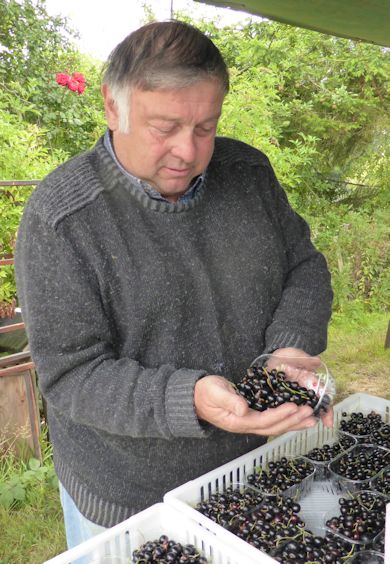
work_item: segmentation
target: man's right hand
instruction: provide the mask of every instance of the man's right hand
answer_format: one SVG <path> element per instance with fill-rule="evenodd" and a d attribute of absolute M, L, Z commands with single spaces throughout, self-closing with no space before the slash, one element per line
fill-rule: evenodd
<path fill-rule="evenodd" d="M 263 412 L 257 411 L 249 408 L 245 399 L 236 392 L 231 382 L 219 375 L 210 375 L 197 380 L 194 391 L 194 403 L 198 418 L 224 430 L 235 433 L 254 434 L 266 436 L 281 434 L 285 432 L 305 429 L 315 426 L 317 422 L 313 415 L 313 410 L 308 406 L 298 406 L 293 403 L 286 403 L 276 408 L 271 408 Z"/>

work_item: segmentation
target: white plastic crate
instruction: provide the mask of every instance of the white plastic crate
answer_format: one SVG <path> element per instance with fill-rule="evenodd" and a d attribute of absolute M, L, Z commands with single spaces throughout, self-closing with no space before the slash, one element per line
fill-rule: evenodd
<path fill-rule="evenodd" d="M 320 446 L 333 439 L 343 412 L 361 411 L 365 413 L 374 410 L 382 415 L 385 422 L 390 422 L 390 401 L 377 397 L 361 393 L 356 393 L 334 406 L 335 418 L 335 424 L 333 429 L 324 428 L 321 422 L 314 428 L 304 431 L 287 433 L 250 452 L 227 463 L 167 493 L 164 497 L 164 502 L 172 506 L 185 515 L 208 529 L 224 542 L 231 544 L 241 550 L 246 550 L 248 555 L 260 564 L 275 561 L 211 520 L 194 509 L 196 504 L 208 498 L 212 494 L 234 485 L 238 482 L 245 482 L 247 475 L 253 473 L 256 467 L 265 466 L 269 460 L 277 460 L 284 456 L 292 456 L 304 454 L 313 448 Z M 329 481 L 315 482 L 309 494 L 300 500 L 301 514 L 306 522 L 308 527 L 318 534 L 321 530 L 325 514 L 334 504 L 338 499 L 340 495 Z M 390 524 L 387 528 L 387 535 L 390 534 Z"/>
<path fill-rule="evenodd" d="M 49 560 L 44 564 L 68 564 L 78 559 L 82 559 L 83 564 L 123 564 L 132 562 L 132 552 L 146 542 L 156 540 L 163 534 L 174 540 L 183 544 L 194 544 L 212 564 L 257 564 L 258 560 L 250 558 L 245 547 L 243 553 L 238 549 L 227 544 L 178 512 L 172 507 L 166 504 L 160 503 L 152 506 L 110 529 L 85 542 L 80 545 Z M 268 562 L 274 562 L 269 557 Z"/>

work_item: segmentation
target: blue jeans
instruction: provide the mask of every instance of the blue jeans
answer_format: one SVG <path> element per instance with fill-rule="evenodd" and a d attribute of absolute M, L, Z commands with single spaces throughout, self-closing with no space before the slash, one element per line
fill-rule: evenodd
<path fill-rule="evenodd" d="M 94 524 L 83 516 L 77 508 L 74 502 L 60 482 L 59 486 L 60 492 L 60 498 L 64 516 L 67 544 L 69 549 L 70 549 L 99 534 L 106 530 L 104 527 Z M 78 559 L 76 563 L 81 564 L 88 560 L 83 559 Z"/>

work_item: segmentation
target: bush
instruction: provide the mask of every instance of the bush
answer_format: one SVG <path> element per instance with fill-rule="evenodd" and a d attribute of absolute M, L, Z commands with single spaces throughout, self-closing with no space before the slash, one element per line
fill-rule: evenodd
<path fill-rule="evenodd" d="M 305 214 L 311 226 L 313 239 L 318 248 L 323 252 L 327 259 L 332 276 L 332 283 L 335 295 L 334 308 L 336 312 L 345 312 L 351 302 L 359 302 L 365 311 L 385 311 L 388 307 L 388 299 L 390 288 L 390 266 L 388 214 L 386 209 L 380 208 L 370 210 L 353 210 L 341 207 L 329 209 L 329 205 L 325 203 L 323 207 L 319 206 L 318 215 Z"/>

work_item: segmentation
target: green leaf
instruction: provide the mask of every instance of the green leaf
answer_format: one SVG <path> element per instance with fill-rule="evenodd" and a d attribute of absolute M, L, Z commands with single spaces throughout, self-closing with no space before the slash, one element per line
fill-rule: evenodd
<path fill-rule="evenodd" d="M 40 461 L 38 459 L 32 458 L 29 461 L 29 468 L 32 470 L 38 470 L 36 469 L 40 468 Z"/>

